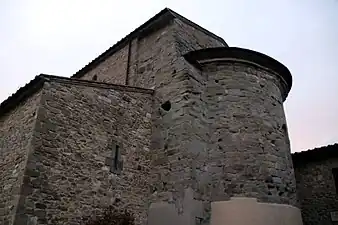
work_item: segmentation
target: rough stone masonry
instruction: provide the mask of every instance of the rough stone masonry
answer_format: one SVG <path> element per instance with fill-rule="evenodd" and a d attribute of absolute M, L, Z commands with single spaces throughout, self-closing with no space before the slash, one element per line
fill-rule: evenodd
<path fill-rule="evenodd" d="M 252 224 L 267 224 L 273 220 L 278 224 L 302 224 L 296 196 L 296 186 L 283 103 L 289 93 L 292 83 L 291 75 L 287 68 L 275 60 L 260 53 L 245 49 L 229 47 L 224 40 L 169 9 L 164 9 L 69 78 L 46 75 L 40 75 L 7 99 L 0 106 L 0 174 L 0 224 L 12 225 L 41 224 L 81 224 L 82 217 L 97 212 L 109 205 L 128 208 L 136 215 L 136 224 L 162 225 L 167 224 L 230 224 L 245 224 L 235 212 L 226 218 L 222 217 L 223 212 L 232 212 L 240 197 L 250 200 L 239 202 L 248 218 L 259 215 Z"/>

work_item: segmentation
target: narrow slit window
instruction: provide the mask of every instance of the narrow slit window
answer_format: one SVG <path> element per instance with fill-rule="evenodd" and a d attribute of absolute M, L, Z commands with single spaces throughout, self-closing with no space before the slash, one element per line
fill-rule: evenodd
<path fill-rule="evenodd" d="M 119 145 L 117 145 L 115 141 L 112 141 L 107 147 L 110 152 L 111 156 L 107 157 L 105 162 L 106 163 L 104 164 L 110 168 L 110 172 L 117 174 L 120 174 L 123 168 L 123 161 L 121 155 L 121 149 Z"/>
<path fill-rule="evenodd" d="M 335 185 L 336 192 L 338 195 L 338 168 L 333 168 L 332 171 L 333 176 Z"/>
<path fill-rule="evenodd" d="M 117 144 L 115 147 L 114 161 L 113 166 L 114 166 L 114 170 L 117 171 L 119 168 L 118 167 L 120 159 L 120 156 L 119 147 Z"/>

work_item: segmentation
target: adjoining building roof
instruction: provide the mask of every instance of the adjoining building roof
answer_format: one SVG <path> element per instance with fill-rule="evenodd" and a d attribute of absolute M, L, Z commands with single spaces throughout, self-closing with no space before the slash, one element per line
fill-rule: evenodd
<path fill-rule="evenodd" d="M 293 153 L 292 156 L 293 161 L 295 165 L 304 164 L 311 161 L 315 161 L 324 160 L 330 158 L 334 158 L 338 157 L 338 142 L 334 144 L 320 147 L 304 151 L 298 152 Z"/>
<path fill-rule="evenodd" d="M 220 37 L 205 29 L 191 21 L 168 8 L 165 8 L 157 14 L 142 25 L 133 31 L 114 45 L 100 55 L 84 67 L 73 75 L 72 78 L 79 78 L 94 68 L 99 64 L 128 44 L 128 43 L 134 39 L 143 37 L 152 32 L 160 29 L 170 23 L 173 19 L 177 18 L 193 27 L 198 30 L 210 36 L 223 43 L 227 47 L 227 43 Z"/>

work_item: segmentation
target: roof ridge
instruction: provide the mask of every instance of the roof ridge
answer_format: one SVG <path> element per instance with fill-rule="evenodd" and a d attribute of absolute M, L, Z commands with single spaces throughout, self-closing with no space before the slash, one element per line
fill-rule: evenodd
<path fill-rule="evenodd" d="M 98 56 L 70 77 L 75 78 L 79 78 L 96 67 L 97 65 L 122 48 L 132 40 L 137 37 L 139 37 L 143 35 L 153 28 L 157 23 L 162 22 L 160 27 L 170 22 L 173 18 L 177 18 L 195 28 L 213 37 L 223 43 L 227 48 L 227 44 L 222 38 L 207 30 L 197 24 L 193 22 L 169 8 L 166 7 L 154 16 L 152 17 L 140 26 L 121 39 L 112 46 Z"/>

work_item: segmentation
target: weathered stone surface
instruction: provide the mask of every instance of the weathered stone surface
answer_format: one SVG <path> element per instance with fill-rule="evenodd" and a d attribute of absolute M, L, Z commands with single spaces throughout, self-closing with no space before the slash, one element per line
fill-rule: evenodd
<path fill-rule="evenodd" d="M 183 194 L 184 187 L 188 187 L 195 183 L 194 179 L 198 179 L 191 170 L 191 163 L 198 162 L 198 159 L 194 159 L 198 154 L 201 159 L 206 155 L 206 141 L 208 137 L 205 132 L 206 121 L 199 122 L 196 118 L 202 116 L 202 121 L 206 115 L 200 115 L 205 109 L 205 103 L 200 99 L 201 93 L 196 94 L 200 89 L 200 93 L 204 84 L 195 79 L 203 79 L 202 74 L 185 61 L 182 55 L 186 52 L 192 50 L 209 47 L 220 47 L 224 44 L 178 20 L 175 20 L 165 28 L 156 31 L 143 38 L 135 40 L 131 42 L 131 53 L 130 64 L 129 85 L 156 89 L 155 101 L 152 118 L 153 118 L 153 132 L 151 158 L 152 165 L 151 176 L 152 180 L 151 185 L 154 186 L 158 195 L 151 193 L 150 202 L 155 201 L 168 200 L 164 192 L 171 191 L 177 192 Z M 160 110 L 160 106 L 167 101 L 171 102 L 172 107 L 168 111 Z M 181 201 L 181 197 L 175 196 L 176 202 Z M 106 64 L 101 64 L 100 66 L 104 67 Z M 110 82 L 115 82 L 112 78 Z M 198 106 L 190 109 L 194 105 Z M 195 143 L 199 143 L 198 148 Z M 84 79 L 88 79 L 85 75 Z M 194 119 L 197 123 L 193 123 Z"/>
<path fill-rule="evenodd" d="M 18 206 L 23 208 L 22 214 L 27 216 L 27 221 L 37 219 L 36 224 L 80 224 L 81 216 L 86 216 L 110 204 L 115 204 L 126 205 L 135 212 L 138 224 L 145 220 L 147 205 L 148 183 L 150 167 L 150 152 L 145 150 L 150 146 L 151 124 L 147 115 L 152 114 L 152 95 L 150 90 L 146 93 L 136 90 L 132 92 L 82 85 L 74 85 L 70 82 L 66 84 L 55 82 L 50 82 L 43 91 L 41 103 L 33 143 L 34 151 L 29 157 L 28 162 L 29 168 L 26 172 L 21 194 L 21 204 Z M 123 162 L 123 168 L 118 175 L 104 169 L 106 158 L 111 157 L 113 149 L 111 144 L 112 140 L 119 145 Z M 49 129 L 51 123 L 54 127 L 53 131 Z M 126 101 L 127 98 L 136 102 Z M 143 170 L 137 170 L 140 165 Z M 17 220 L 22 220 L 19 214 Z M 100 96 L 110 100 L 103 100 Z"/>
<path fill-rule="evenodd" d="M 190 51 L 207 48 L 218 47 L 225 47 L 223 43 L 218 40 L 215 39 L 210 37 L 204 33 L 189 25 L 183 22 L 178 19 L 175 19 L 175 24 L 174 22 L 175 29 L 173 34 L 176 42 L 176 48 L 179 53 L 183 55 L 184 54 Z"/>
<path fill-rule="evenodd" d="M 128 49 L 128 45 L 124 47 L 119 51 L 114 54 L 104 61 L 98 66 L 93 69 L 84 75 L 81 79 L 92 80 L 102 82 L 112 83 L 116 84 L 120 84 L 124 85 L 126 81 L 127 67 Z"/>
<path fill-rule="evenodd" d="M 224 198 L 236 196 L 254 197 L 263 202 L 269 202 L 296 205 L 295 181 L 291 158 L 288 134 L 282 128 L 286 123 L 282 102 L 282 96 L 278 76 L 256 67 L 243 63 L 227 62 L 203 63 L 203 73 L 208 77 L 207 88 L 205 94 L 210 109 L 208 113 L 209 120 L 212 125 L 210 129 L 210 158 L 207 164 L 213 164 L 223 168 L 223 173 L 211 175 L 220 180 L 226 178 L 226 182 L 219 183 L 218 188 L 222 190 Z M 244 84 L 246 86 L 234 86 L 233 83 Z M 265 84 L 264 88 L 260 87 L 261 82 Z M 229 100 L 236 97 L 235 101 Z M 285 186 L 290 188 L 285 190 Z"/>
<path fill-rule="evenodd" d="M 175 18 L 167 26 L 134 40 L 86 74 L 80 80 L 52 79 L 44 83 L 30 155 L 14 159 L 27 164 L 25 174 L 20 174 L 16 167 L 9 170 L 13 177 L 22 177 L 20 193 L 16 213 L 15 224 L 80 224 L 81 218 L 112 204 L 130 209 L 136 214 L 136 224 L 146 224 L 148 206 L 164 205 L 171 215 L 185 215 L 190 224 L 208 224 L 210 217 L 210 202 L 227 200 L 234 196 L 253 197 L 260 201 L 295 205 L 295 185 L 282 100 L 280 82 L 274 73 L 242 63 L 210 64 L 201 70 L 188 63 L 183 56 L 186 52 L 203 48 L 224 47 L 220 41 Z M 0 183 L 5 191 L 13 189 L 13 183 Z M 84 81 L 91 80 L 94 75 L 96 80 L 119 85 L 113 85 Z M 19 131 L 15 130 L 12 139 L 6 144 L 14 142 Z M 11 199 L 5 196 L 3 202 L 5 207 Z M 117 153 L 112 143 L 118 144 L 120 152 Z M 186 202 L 186 190 L 189 190 L 189 203 Z M 127 83 L 135 88 L 120 85 Z M 3 214 L 8 215 L 6 206 Z M 1 221 L 9 221 L 4 216 Z"/>
<path fill-rule="evenodd" d="M 300 203 L 304 225 L 310 225 L 321 224 L 326 225 L 333 224 L 331 216 L 331 212 L 335 212 L 338 211 L 338 202 L 337 191 L 338 187 L 336 186 L 332 172 L 332 168 L 338 168 L 338 157 L 307 161 L 305 156 L 303 161 L 294 161 L 295 172 L 297 184 L 297 192 Z M 326 149 L 321 150 L 326 152 Z"/>
<path fill-rule="evenodd" d="M 26 166 L 26 162 L 28 154 L 31 149 L 31 142 L 36 119 L 36 113 L 40 98 L 40 92 L 38 92 L 19 105 L 9 113 L 0 117 L 0 224 L 12 224 L 20 192 L 21 185 L 23 178 L 23 174 Z"/>
<path fill-rule="evenodd" d="M 214 47 L 221 47 L 225 44 L 211 37 L 197 29 L 185 23 L 178 19 L 174 19 L 173 22 L 162 28 L 150 33 L 145 37 L 134 39 L 131 42 L 87 73 L 80 79 L 92 80 L 96 74 L 97 81 L 119 84 L 125 84 L 138 87 L 149 88 L 161 87 L 168 84 L 175 73 L 183 69 L 182 64 L 185 64 L 181 57 L 186 52 L 203 48 Z M 130 54 L 129 65 L 128 63 L 128 53 Z M 129 44 L 131 44 L 129 53 Z"/>

